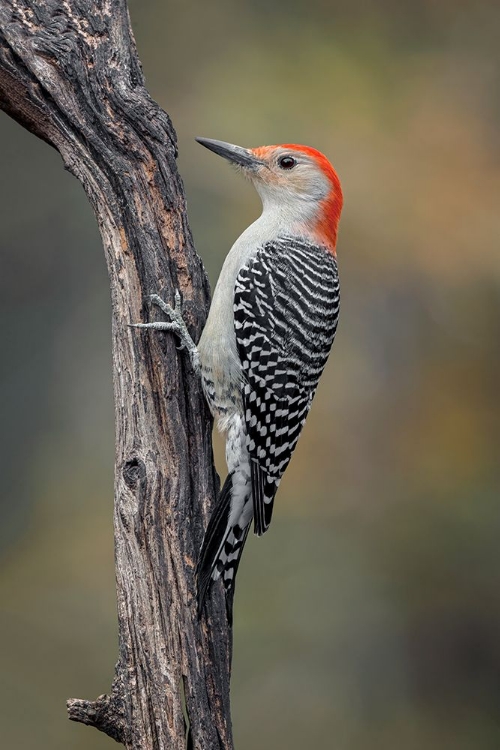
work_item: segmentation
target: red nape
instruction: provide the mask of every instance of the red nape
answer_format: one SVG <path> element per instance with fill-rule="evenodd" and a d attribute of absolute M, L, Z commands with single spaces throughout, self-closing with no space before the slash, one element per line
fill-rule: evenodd
<path fill-rule="evenodd" d="M 330 194 L 325 200 L 321 202 L 321 211 L 315 228 L 315 232 L 319 241 L 324 244 L 336 255 L 336 248 L 338 229 L 338 225 L 343 205 L 343 195 L 340 180 L 335 170 L 325 155 L 316 149 L 306 146 L 298 144 L 282 144 L 281 148 L 299 151 L 309 156 L 314 159 L 318 166 L 329 181 L 332 187 Z"/>

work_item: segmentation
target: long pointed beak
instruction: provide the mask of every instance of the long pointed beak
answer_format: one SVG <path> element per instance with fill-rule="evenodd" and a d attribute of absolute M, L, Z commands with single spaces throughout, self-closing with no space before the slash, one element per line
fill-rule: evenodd
<path fill-rule="evenodd" d="M 195 140 L 206 148 L 223 157 L 229 161 L 243 167 L 253 169 L 263 165 L 263 162 L 256 157 L 250 150 L 228 143 L 217 140 L 196 137 Z"/>

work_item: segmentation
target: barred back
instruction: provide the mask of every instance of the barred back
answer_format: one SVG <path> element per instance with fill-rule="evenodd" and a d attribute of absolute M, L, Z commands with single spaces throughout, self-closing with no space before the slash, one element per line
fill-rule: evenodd
<path fill-rule="evenodd" d="M 299 238 L 284 237 L 263 246 L 241 270 L 236 280 L 234 303 L 234 320 L 236 340 L 244 377 L 243 392 L 248 451 L 250 456 L 255 532 L 262 535 L 267 529 L 271 519 L 273 502 L 280 480 L 289 462 L 308 412 L 335 335 L 339 311 L 339 284 L 336 259 L 327 249 Z"/>

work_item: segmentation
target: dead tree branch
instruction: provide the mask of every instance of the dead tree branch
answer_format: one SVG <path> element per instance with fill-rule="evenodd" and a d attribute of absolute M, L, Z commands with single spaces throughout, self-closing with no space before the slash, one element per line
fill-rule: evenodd
<path fill-rule="evenodd" d="M 215 586 L 208 619 L 200 624 L 196 617 L 194 566 L 216 484 L 211 445 L 211 422 L 200 388 L 187 359 L 176 350 L 174 338 L 167 334 L 139 333 L 127 324 L 158 315 L 146 301 L 153 292 L 172 302 L 175 287 L 181 290 L 189 327 L 195 339 L 200 333 L 209 302 L 209 290 L 203 266 L 194 249 L 187 221 L 184 191 L 177 169 L 175 133 L 168 117 L 147 94 L 124 0 L 0 0 L 0 107 L 25 127 L 58 150 L 66 167 L 80 180 L 94 209 L 102 237 L 111 285 L 113 370 L 116 425 L 115 506 L 114 516 L 119 634 L 119 657 L 111 691 L 93 702 L 74 700 L 68 702 L 69 717 L 100 729 L 132 750 L 179 750 L 186 746 L 187 723 L 191 724 L 191 746 L 200 750 L 232 749 L 229 695 L 231 644 L 222 592 Z"/>

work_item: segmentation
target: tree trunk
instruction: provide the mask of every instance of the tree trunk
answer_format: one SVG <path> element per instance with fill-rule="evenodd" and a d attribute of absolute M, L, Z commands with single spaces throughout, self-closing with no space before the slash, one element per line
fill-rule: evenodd
<path fill-rule="evenodd" d="M 206 620 L 197 621 L 194 573 L 197 556 L 217 482 L 212 458 L 211 420 L 197 380 L 184 353 L 177 351 L 174 336 L 129 328 L 127 324 L 160 316 L 147 301 L 152 292 L 172 303 L 175 287 L 182 293 L 186 321 L 195 340 L 199 336 L 209 304 L 209 288 L 203 266 L 194 249 L 187 221 L 184 189 L 177 170 L 175 133 L 168 117 L 147 94 L 124 0 L 0 0 L 0 108 L 59 151 L 66 167 L 81 181 L 95 211 L 103 241 L 111 287 L 113 367 L 116 429 L 115 499 L 114 522 L 119 634 L 119 656 L 111 692 L 95 701 L 68 700 L 69 718 L 97 727 L 132 750 L 179 750 L 187 745 L 201 750 L 232 749 L 229 695 L 231 640 L 221 586 L 214 586 Z"/>

